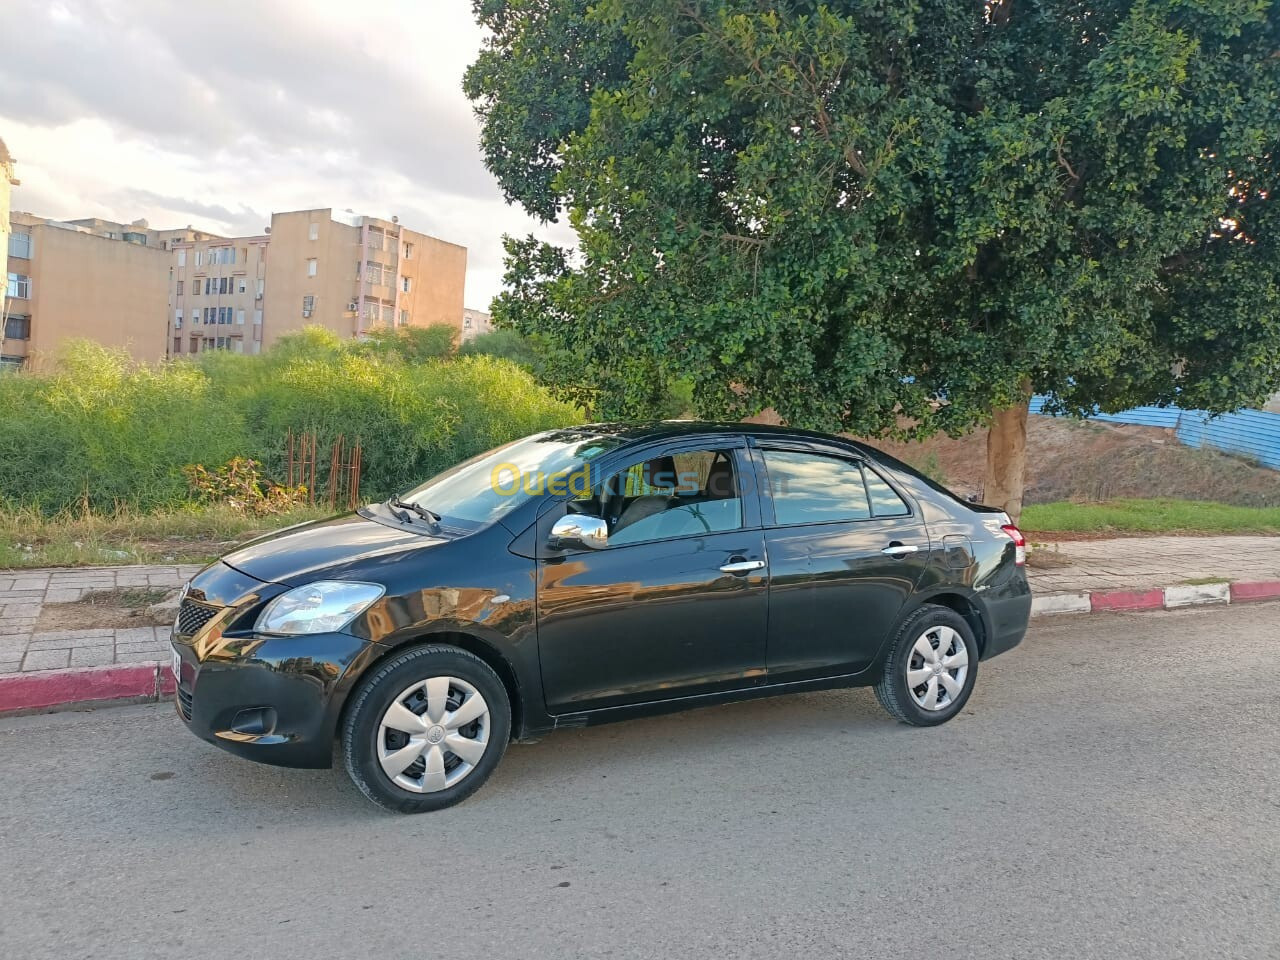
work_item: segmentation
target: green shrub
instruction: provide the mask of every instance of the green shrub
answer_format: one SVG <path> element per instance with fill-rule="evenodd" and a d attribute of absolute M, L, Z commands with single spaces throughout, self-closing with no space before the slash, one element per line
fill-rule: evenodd
<path fill-rule="evenodd" d="M 149 507 L 179 502 L 189 497 L 182 467 L 195 462 L 222 463 L 242 452 L 248 441 L 240 411 L 215 407 L 208 377 L 185 363 L 135 366 L 124 352 L 76 341 L 63 352 L 56 372 L 47 378 L 23 374 L 0 379 L 0 498 L 6 503 L 32 505 L 53 513 L 80 502 L 99 509 L 126 504 Z"/>
<path fill-rule="evenodd" d="M 124 353 L 81 342 L 68 347 L 52 375 L 21 374 L 0 378 L 0 505 L 32 507 L 51 514 L 73 507 L 107 511 L 127 507 L 147 509 L 189 502 L 193 496 L 183 471 L 189 465 L 219 466 L 238 456 L 260 462 L 264 479 L 286 482 L 285 445 L 288 431 L 316 433 L 318 488 L 327 476 L 331 446 L 338 435 L 363 444 L 362 496 L 372 500 L 417 483 L 460 460 L 525 434 L 582 420 L 581 412 L 552 398 L 527 371 L 507 361 L 481 356 L 413 361 L 424 341 L 408 337 L 401 342 L 343 342 L 325 330 L 309 329 L 283 339 L 260 357 L 209 352 L 194 358 L 150 366 L 132 363 Z"/>

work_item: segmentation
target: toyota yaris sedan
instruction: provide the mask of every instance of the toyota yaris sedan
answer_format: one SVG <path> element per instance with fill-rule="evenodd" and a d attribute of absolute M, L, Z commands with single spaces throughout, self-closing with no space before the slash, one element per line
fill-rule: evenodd
<path fill-rule="evenodd" d="M 249 759 L 301 768 L 331 766 L 337 741 L 349 776 L 370 800 L 394 811 L 421 812 L 456 804 L 482 786 L 510 742 L 553 730 L 752 697 L 851 686 L 871 686 L 891 718 L 921 727 L 944 723 L 962 709 L 974 686 L 980 662 L 1015 647 L 1025 635 L 1031 605 L 1022 535 L 1003 512 L 960 500 L 906 465 L 850 440 L 784 428 L 740 424 L 666 423 L 590 425 L 535 434 L 470 460 L 395 498 L 334 519 L 291 528 L 237 550 L 204 569 L 187 585 L 172 634 L 177 711 L 197 736 Z"/>

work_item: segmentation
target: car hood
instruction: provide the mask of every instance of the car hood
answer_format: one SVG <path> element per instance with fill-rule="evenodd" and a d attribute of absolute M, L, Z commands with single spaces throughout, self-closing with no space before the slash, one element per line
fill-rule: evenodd
<path fill-rule="evenodd" d="M 449 542 L 448 538 L 424 535 L 420 526 L 415 530 L 412 526 L 394 527 L 368 519 L 357 513 L 326 520 L 313 522 L 282 530 L 252 542 L 222 557 L 224 563 L 259 580 L 294 586 L 311 581 L 321 575 L 340 576 L 351 567 L 399 555 L 409 550 L 430 549 Z"/>

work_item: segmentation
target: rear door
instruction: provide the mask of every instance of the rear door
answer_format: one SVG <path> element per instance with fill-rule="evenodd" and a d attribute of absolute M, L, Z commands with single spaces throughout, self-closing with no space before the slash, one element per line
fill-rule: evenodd
<path fill-rule="evenodd" d="M 817 445 L 760 442 L 754 454 L 763 483 L 762 512 L 771 577 L 767 661 L 770 682 L 859 673 L 871 665 L 884 640 L 895 627 L 929 560 L 929 537 L 915 503 L 860 458 L 840 450 Z"/>

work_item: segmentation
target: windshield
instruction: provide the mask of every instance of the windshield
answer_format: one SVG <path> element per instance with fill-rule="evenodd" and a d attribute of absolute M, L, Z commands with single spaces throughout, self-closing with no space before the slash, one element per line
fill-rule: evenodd
<path fill-rule="evenodd" d="M 590 474 L 582 469 L 601 454 L 619 445 L 620 439 L 585 431 L 558 430 L 521 439 L 468 460 L 436 476 L 404 495 L 402 499 L 431 510 L 445 519 L 480 525 L 496 521 L 533 497 L 545 493 L 556 495 L 590 490 Z"/>

